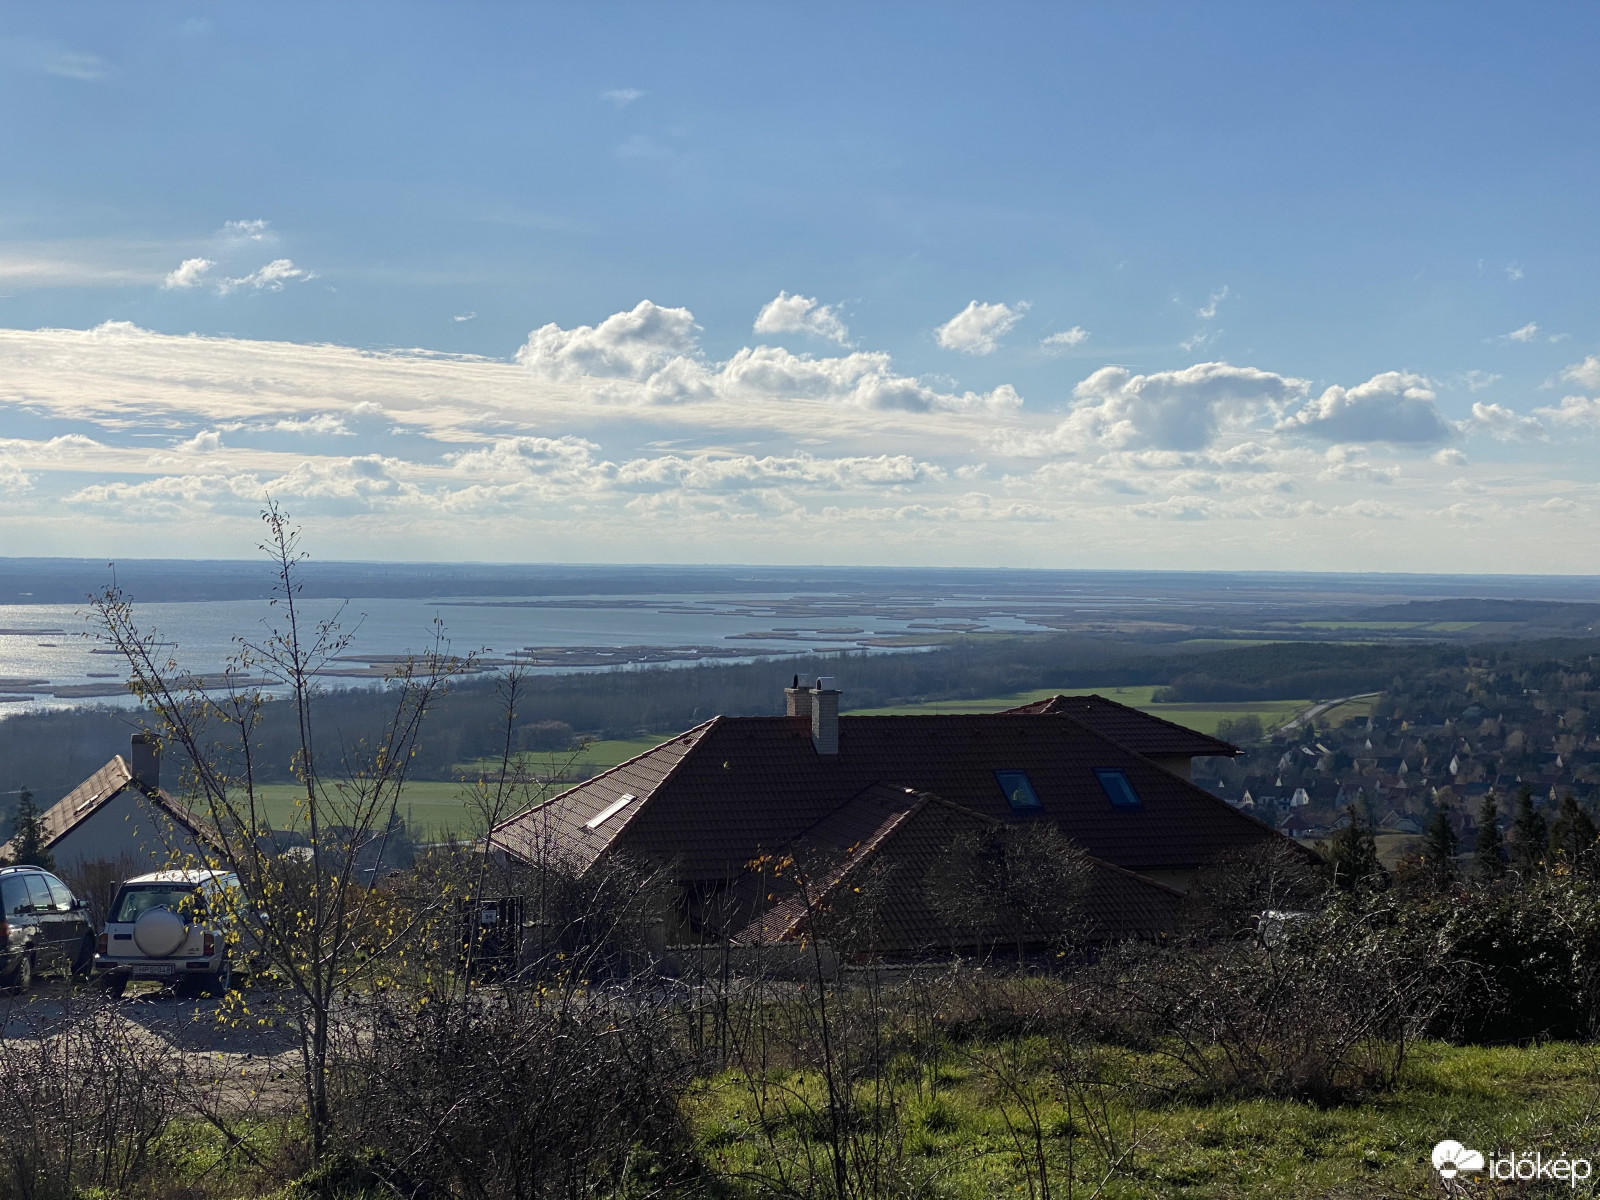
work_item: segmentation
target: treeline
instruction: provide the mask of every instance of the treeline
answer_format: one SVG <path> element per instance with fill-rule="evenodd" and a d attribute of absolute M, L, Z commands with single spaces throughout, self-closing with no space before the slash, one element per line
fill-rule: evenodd
<path fill-rule="evenodd" d="M 758 715 L 782 712 L 782 689 L 791 676 L 837 678 L 846 709 L 995 696 L 1031 689 L 1166 685 L 1156 698 L 1180 702 L 1329 697 L 1386 689 L 1443 667 L 1512 662 L 1548 671 L 1600 652 L 1600 639 L 1471 646 L 1278 643 L 1196 652 L 1129 641 L 1063 636 L 965 639 L 927 652 L 892 653 L 852 652 L 741 663 L 619 670 L 534 677 L 514 718 L 522 747 L 540 749 L 554 730 L 614 739 L 683 730 L 717 714 Z M 100 708 L 18 715 L 0 722 L 0 810 L 14 810 L 19 788 L 31 788 L 45 805 L 54 802 L 116 754 L 127 754 L 129 736 L 138 729 L 138 713 Z M 505 711 L 493 678 L 464 680 L 429 714 L 413 768 L 418 778 L 452 778 L 457 764 L 496 754 L 503 737 Z M 380 690 L 347 688 L 322 695 L 318 725 L 325 758 L 379 728 L 389 709 Z M 260 734 L 261 778 L 287 781 L 296 738 L 289 711 L 270 708 Z"/>

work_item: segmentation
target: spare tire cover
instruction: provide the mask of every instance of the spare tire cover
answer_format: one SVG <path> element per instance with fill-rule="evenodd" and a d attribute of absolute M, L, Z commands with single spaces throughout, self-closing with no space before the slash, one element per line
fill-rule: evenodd
<path fill-rule="evenodd" d="M 149 957 L 167 957 L 177 951 L 187 939 L 187 927 L 182 917 L 168 908 L 152 908 L 141 914 L 134 925 L 133 939 L 140 952 Z"/>

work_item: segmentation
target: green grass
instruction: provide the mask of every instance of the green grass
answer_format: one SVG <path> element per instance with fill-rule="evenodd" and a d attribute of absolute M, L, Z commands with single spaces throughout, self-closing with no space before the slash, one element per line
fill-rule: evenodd
<path fill-rule="evenodd" d="M 1600 1106 L 1600 1053 L 1594 1048 L 1554 1043 L 1528 1047 L 1458 1047 L 1425 1042 L 1416 1046 L 1397 1089 L 1352 1103 L 1327 1107 L 1270 1099 L 1192 1101 L 1151 1091 L 1141 1102 L 1125 1091 L 1112 1105 L 1124 1138 L 1137 1129 L 1138 1147 L 1098 1194 L 1114 1200 L 1154 1197 L 1193 1197 L 1197 1200 L 1276 1200 L 1280 1197 L 1422 1197 L 1442 1194 L 1428 1159 L 1432 1146 L 1448 1136 L 1488 1154 L 1516 1149 L 1594 1157 L 1593 1115 Z M 1005 1111 L 1018 1112 L 957 1050 L 936 1091 L 902 1086 L 898 1104 L 905 1139 L 902 1169 L 930 1193 L 954 1200 L 1031 1196 L 1023 1163 L 1008 1132 Z M 771 1176 L 775 1158 L 802 1162 L 808 1140 L 818 1166 L 825 1165 L 817 1081 L 803 1072 L 781 1073 L 789 1097 L 758 1115 L 741 1080 L 728 1075 L 707 1081 L 689 1095 L 686 1109 L 704 1152 L 738 1195 L 759 1195 L 756 1176 Z M 1066 1196 L 1067 1112 L 1041 1075 L 1046 1159 L 1054 1194 Z M 1075 1146 L 1079 1167 L 1075 1194 L 1093 1195 L 1105 1169 L 1085 1136 Z M 1150 1059 L 1130 1054 L 1124 1059 L 1135 1073 L 1157 1067 Z M 1465 1195 L 1489 1194 L 1480 1176 Z"/>
<path fill-rule="evenodd" d="M 1214 702 L 1163 704 L 1152 703 L 1152 695 L 1160 686 L 1141 686 L 1063 689 L 1042 689 L 998 697 L 850 710 L 849 715 L 898 715 L 978 713 L 1000 711 L 1059 694 L 1072 695 L 1098 694 L 1206 734 L 1215 734 L 1220 722 L 1253 713 L 1269 729 L 1290 719 L 1314 702 L 1302 699 L 1237 702 Z"/>

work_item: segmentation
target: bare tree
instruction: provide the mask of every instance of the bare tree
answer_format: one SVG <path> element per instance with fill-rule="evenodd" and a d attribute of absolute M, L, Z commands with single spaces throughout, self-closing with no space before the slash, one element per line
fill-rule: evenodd
<path fill-rule="evenodd" d="M 288 1013 L 299 1037 L 312 1156 L 321 1157 L 331 1125 L 327 1086 L 331 1023 L 337 998 L 359 980 L 378 980 L 403 953 L 422 914 L 414 905 L 400 905 L 378 887 L 384 832 L 392 826 L 424 718 L 454 675 L 471 668 L 471 658 L 451 657 L 437 623 L 431 649 L 396 666 L 384 684 L 391 702 L 381 730 L 343 743 L 319 730 L 315 705 L 321 673 L 349 647 L 339 616 L 311 621 L 301 603 L 299 532 L 275 503 L 261 514 L 268 532 L 261 546 L 275 570 L 274 620 L 257 642 L 240 637 L 218 687 L 183 672 L 158 633 L 139 624 L 132 601 L 114 584 L 93 601 L 104 639 L 124 656 L 130 671 L 129 688 L 143 703 L 161 747 L 180 756 L 192 807 L 207 822 L 203 865 L 235 873 L 241 882 L 240 922 L 286 987 Z M 292 773 L 299 787 L 289 828 L 304 839 L 301 853 L 283 854 L 263 801 L 261 728 L 268 706 L 288 705 L 295 731 Z M 435 906 L 454 901 L 438 894 Z"/>

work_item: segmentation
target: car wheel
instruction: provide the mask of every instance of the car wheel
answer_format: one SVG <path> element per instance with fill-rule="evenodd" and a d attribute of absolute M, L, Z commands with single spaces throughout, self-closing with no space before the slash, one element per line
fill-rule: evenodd
<path fill-rule="evenodd" d="M 11 971 L 7 980 L 8 986 L 17 993 L 25 993 L 31 986 L 33 978 L 33 961 L 31 953 L 24 953 L 18 959 Z"/>
<path fill-rule="evenodd" d="M 104 987 L 108 996 L 114 999 L 121 998 L 124 994 L 129 982 L 129 976 L 125 973 L 114 973 L 104 977 Z"/>
<path fill-rule="evenodd" d="M 72 975 L 82 978 L 90 977 L 93 969 L 96 949 L 96 938 L 90 934 L 84 936 L 71 968 Z"/>

